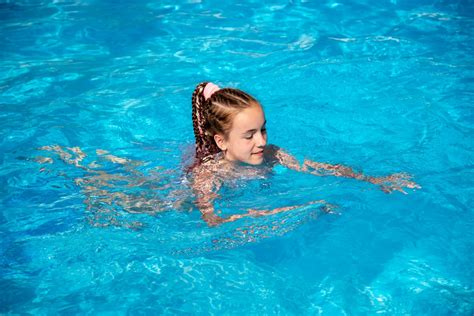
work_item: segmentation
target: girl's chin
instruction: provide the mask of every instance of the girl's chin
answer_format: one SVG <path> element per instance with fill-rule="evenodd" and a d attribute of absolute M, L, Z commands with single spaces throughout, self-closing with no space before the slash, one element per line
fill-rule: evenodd
<path fill-rule="evenodd" d="M 249 160 L 251 161 L 245 162 L 252 165 L 258 165 L 262 164 L 264 159 L 263 160 L 263 156 L 253 156 L 252 159 Z"/>

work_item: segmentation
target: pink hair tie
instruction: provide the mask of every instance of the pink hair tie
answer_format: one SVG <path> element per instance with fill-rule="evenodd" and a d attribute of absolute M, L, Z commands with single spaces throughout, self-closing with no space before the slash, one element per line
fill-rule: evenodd
<path fill-rule="evenodd" d="M 206 100 L 210 98 L 212 95 L 213 94 L 219 90 L 221 89 L 216 85 L 211 82 L 209 82 L 205 87 L 203 94 Z"/>

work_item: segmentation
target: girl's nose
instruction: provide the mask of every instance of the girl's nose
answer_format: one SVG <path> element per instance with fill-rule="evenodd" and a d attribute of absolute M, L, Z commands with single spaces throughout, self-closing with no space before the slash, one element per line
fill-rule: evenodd
<path fill-rule="evenodd" d="M 259 147 L 264 147 L 266 144 L 266 138 L 264 134 L 260 133 L 256 133 L 256 146 Z"/>

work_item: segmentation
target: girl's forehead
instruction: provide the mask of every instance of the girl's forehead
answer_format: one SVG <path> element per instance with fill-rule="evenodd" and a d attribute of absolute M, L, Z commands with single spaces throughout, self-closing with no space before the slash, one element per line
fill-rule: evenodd
<path fill-rule="evenodd" d="M 235 129 L 243 130 L 258 129 L 265 123 L 265 116 L 262 107 L 257 104 L 256 105 L 246 108 L 241 111 L 237 113 L 233 120 L 232 124 Z"/>

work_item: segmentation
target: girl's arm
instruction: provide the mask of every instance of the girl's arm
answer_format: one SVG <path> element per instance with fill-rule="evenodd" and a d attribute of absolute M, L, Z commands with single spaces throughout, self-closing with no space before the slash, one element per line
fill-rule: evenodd
<path fill-rule="evenodd" d="M 329 204 L 323 200 L 311 201 L 305 204 L 282 207 L 266 210 L 261 210 L 249 209 L 247 213 L 239 214 L 235 214 L 228 217 L 224 217 L 217 215 L 213 203 L 214 199 L 218 196 L 217 193 L 222 183 L 214 176 L 212 170 L 204 170 L 198 167 L 196 172 L 194 174 L 194 180 L 193 185 L 196 196 L 197 205 L 202 215 L 202 219 L 210 226 L 215 226 L 222 223 L 232 222 L 245 217 L 255 217 L 266 216 L 288 211 L 305 206 L 316 204 L 320 204 L 324 205 L 322 210 L 326 212 L 332 212 L 335 206 Z"/>
<path fill-rule="evenodd" d="M 226 221 L 226 219 L 216 214 L 213 203 L 214 199 L 218 196 L 217 193 L 221 186 L 221 182 L 215 177 L 212 171 L 205 168 L 201 165 L 201 166 L 196 167 L 193 173 L 194 178 L 193 181 L 193 189 L 195 193 L 196 197 L 196 204 L 201 214 L 202 219 L 210 226 L 214 226 Z"/>
<path fill-rule="evenodd" d="M 302 165 L 292 156 L 284 151 L 280 148 L 275 149 L 275 150 L 275 156 L 279 163 L 290 169 L 311 174 L 318 176 L 332 176 L 350 178 L 368 182 L 373 184 L 380 185 L 382 190 L 387 193 L 394 191 L 399 191 L 405 194 L 407 193 L 402 188 L 417 189 L 422 188 L 410 179 L 412 178 L 409 174 L 403 173 L 396 173 L 388 176 L 380 177 L 367 176 L 360 172 L 356 171 L 350 167 L 339 164 L 334 165 L 332 164 L 316 162 L 305 159 Z"/>

